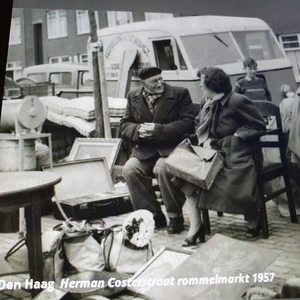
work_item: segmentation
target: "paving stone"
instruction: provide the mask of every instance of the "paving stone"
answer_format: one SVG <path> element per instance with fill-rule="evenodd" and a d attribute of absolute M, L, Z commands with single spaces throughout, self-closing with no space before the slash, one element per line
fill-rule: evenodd
<path fill-rule="evenodd" d="M 4 292 L 0 292 L 0 300 L 8 300 L 10 298 L 11 300 L 10 295 L 8 295 Z"/>
<path fill-rule="evenodd" d="M 275 261 L 273 264 L 275 267 L 284 268 L 287 270 L 293 269 L 295 266 L 295 265 L 286 261 Z"/>
<path fill-rule="evenodd" d="M 5 291 L 7 292 L 5 293 L 14 299 L 25 299 L 23 300 L 31 299 L 31 294 L 29 292 L 24 290 L 25 289 L 16 289 L 12 291 Z"/>

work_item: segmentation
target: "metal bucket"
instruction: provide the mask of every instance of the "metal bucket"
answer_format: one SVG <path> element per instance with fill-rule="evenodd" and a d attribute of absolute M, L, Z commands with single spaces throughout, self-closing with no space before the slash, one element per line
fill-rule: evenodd
<path fill-rule="evenodd" d="M 29 139 L 23 140 L 22 155 L 22 167 L 21 164 L 20 147 L 18 138 L 11 140 L 6 139 L 8 136 L 11 137 L 11 135 L 5 134 L 0 134 L 0 172 L 11 171 L 28 170 L 35 170 L 36 168 L 35 139 Z M 0 232 L 17 232 L 19 229 L 19 210 L 0 210 Z"/>

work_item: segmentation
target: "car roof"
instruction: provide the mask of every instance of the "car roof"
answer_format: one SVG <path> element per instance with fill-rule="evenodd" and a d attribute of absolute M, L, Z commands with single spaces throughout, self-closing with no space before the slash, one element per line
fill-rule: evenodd
<path fill-rule="evenodd" d="M 26 74 L 28 72 L 32 73 L 35 72 L 39 72 L 46 71 L 53 72 L 70 71 L 74 71 L 79 70 L 88 71 L 89 69 L 87 65 L 86 64 L 68 63 L 56 63 L 54 64 L 46 64 L 30 66 L 25 68 L 24 70 L 24 74 Z"/>

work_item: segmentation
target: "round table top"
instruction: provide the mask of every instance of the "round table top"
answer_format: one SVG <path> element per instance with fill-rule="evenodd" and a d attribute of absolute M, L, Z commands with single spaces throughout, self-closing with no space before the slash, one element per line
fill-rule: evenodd
<path fill-rule="evenodd" d="M 21 193 L 34 191 L 42 189 L 53 186 L 61 181 L 61 177 L 59 174 L 51 172 L 33 171 L 23 171 L 21 172 L 0 172 L 0 196 L 6 196 Z"/>

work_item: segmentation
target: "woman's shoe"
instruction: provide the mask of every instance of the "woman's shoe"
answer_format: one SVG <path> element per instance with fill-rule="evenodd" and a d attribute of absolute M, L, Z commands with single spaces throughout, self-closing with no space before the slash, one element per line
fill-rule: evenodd
<path fill-rule="evenodd" d="M 198 238 L 199 238 L 200 243 L 204 243 L 205 241 L 205 227 L 203 223 L 201 223 L 201 225 L 197 232 L 192 236 L 185 239 L 183 243 L 182 242 L 182 247 L 186 247 L 195 245 Z"/>

